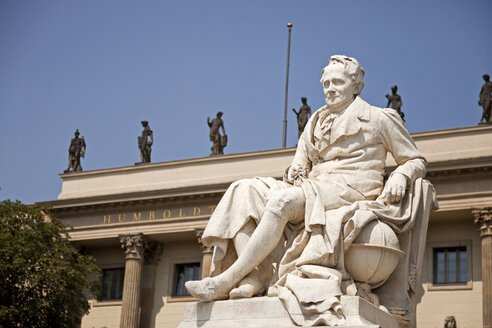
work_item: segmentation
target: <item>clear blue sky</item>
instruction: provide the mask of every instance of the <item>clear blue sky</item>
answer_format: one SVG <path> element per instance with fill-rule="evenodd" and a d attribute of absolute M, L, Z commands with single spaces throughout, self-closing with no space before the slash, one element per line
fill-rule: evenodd
<path fill-rule="evenodd" d="M 82 163 L 84 170 L 132 165 L 139 160 L 137 137 L 141 132 L 140 120 L 148 120 L 154 133 L 153 162 L 208 156 L 210 148 L 206 118 L 221 110 L 229 138 L 227 154 L 277 148 L 281 146 L 287 42 L 287 22 L 293 22 L 288 110 L 288 147 L 296 144 L 297 129 L 292 108 L 299 108 L 301 96 L 306 96 L 313 111 L 324 104 L 319 76 L 330 55 L 343 54 L 358 58 L 367 73 L 362 97 L 373 105 L 384 107 L 391 85 L 398 84 L 409 131 L 416 132 L 477 125 L 482 111 L 477 104 L 483 73 L 492 73 L 492 0 L 399 1 L 284 1 L 130 1 L 0 0 L 0 199 L 19 199 L 27 203 L 56 199 L 61 189 L 61 180 L 58 176 L 67 166 L 69 141 L 77 127 L 87 141 L 87 154 Z"/>

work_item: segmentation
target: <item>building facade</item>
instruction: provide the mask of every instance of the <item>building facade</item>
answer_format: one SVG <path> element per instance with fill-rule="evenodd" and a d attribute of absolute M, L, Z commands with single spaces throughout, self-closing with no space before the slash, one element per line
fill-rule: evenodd
<path fill-rule="evenodd" d="M 57 200 L 50 202 L 55 215 L 71 226 L 70 235 L 74 244 L 94 256 L 103 273 L 102 293 L 100 299 L 91 301 L 91 312 L 82 318 L 82 328 L 138 327 L 174 328 L 182 321 L 185 302 L 196 301 L 184 290 L 184 282 L 205 276 L 209 272 L 212 250 L 200 245 L 200 236 L 210 216 L 229 184 L 238 179 L 265 176 L 280 178 L 294 155 L 295 148 L 281 149 L 175 161 L 62 174 L 62 190 Z M 492 126 L 481 126 L 417 133 L 412 135 L 419 149 L 428 160 L 427 179 L 435 186 L 440 209 L 431 213 L 421 277 L 418 289 L 417 327 L 442 327 L 445 316 L 454 315 L 459 327 L 490 327 L 492 300 Z M 387 161 L 389 170 L 396 165 L 391 157 Z"/>

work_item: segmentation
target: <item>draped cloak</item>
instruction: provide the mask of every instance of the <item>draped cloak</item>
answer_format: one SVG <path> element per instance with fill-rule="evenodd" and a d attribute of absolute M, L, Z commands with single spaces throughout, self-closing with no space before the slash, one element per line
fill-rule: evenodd
<path fill-rule="evenodd" d="M 304 221 L 289 223 L 284 232 L 284 237 L 274 252 L 277 256 L 274 281 L 279 297 L 284 303 L 294 322 L 302 326 L 342 324 L 344 320 L 340 310 L 339 299 L 342 280 L 350 279 L 343 267 L 343 255 L 362 228 L 372 220 L 380 220 L 390 225 L 397 234 L 411 229 L 415 219 L 415 206 L 419 206 L 430 189 L 422 179 L 425 175 L 426 161 L 416 148 L 399 115 L 392 109 L 383 109 L 371 106 L 358 96 L 342 114 L 332 114 L 323 106 L 309 120 L 299 142 L 291 165 L 297 165 L 308 171 L 307 178 L 295 182 L 303 191 L 305 196 Z M 270 194 L 276 190 L 292 188 L 292 184 L 284 174 L 284 181 L 268 178 L 256 178 L 237 181 L 229 187 L 211 217 L 202 237 L 202 242 L 208 246 L 214 246 L 212 271 L 224 270 L 231 261 L 227 255 L 229 242 L 250 219 L 258 223 L 261 219 Z M 378 197 L 383 189 L 386 155 L 390 152 L 398 166 L 394 171 L 403 174 L 408 180 L 409 190 L 400 202 L 388 204 Z"/>

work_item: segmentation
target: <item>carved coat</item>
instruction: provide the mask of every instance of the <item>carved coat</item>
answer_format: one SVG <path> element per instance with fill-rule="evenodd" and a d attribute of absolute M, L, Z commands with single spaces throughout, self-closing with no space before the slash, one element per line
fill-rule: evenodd
<path fill-rule="evenodd" d="M 299 165 L 309 170 L 309 178 L 302 185 L 307 201 L 306 208 L 313 208 L 309 214 L 306 210 L 306 224 L 324 224 L 324 211 L 349 204 L 332 204 L 333 191 L 324 187 L 334 180 L 344 182 L 350 191 L 360 193 L 367 200 L 374 200 L 381 194 L 385 170 L 385 162 L 388 152 L 392 154 L 398 166 L 392 174 L 397 172 L 405 175 L 411 184 L 419 177 L 423 178 L 425 174 L 426 161 L 416 148 L 401 119 L 394 110 L 372 107 L 358 96 L 353 103 L 340 115 L 331 117 L 323 107 L 315 113 L 309 121 L 299 141 L 296 153 L 291 165 Z M 312 202 L 312 206 L 307 205 Z"/>

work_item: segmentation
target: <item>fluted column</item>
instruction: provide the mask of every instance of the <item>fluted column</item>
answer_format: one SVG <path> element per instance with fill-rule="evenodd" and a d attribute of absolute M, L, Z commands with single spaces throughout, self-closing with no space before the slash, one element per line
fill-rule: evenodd
<path fill-rule="evenodd" d="M 475 218 L 474 222 L 479 226 L 481 242 L 481 260 L 482 266 L 483 312 L 483 328 L 492 328 L 492 207 L 482 208 L 483 209 L 473 210 L 472 212 Z"/>
<path fill-rule="evenodd" d="M 124 282 L 122 300 L 122 306 L 120 320 L 120 328 L 139 328 L 139 312 L 141 287 L 140 284 L 146 244 L 143 233 L 136 234 L 120 235 L 119 237 L 121 245 L 125 252 L 126 256 Z"/>
<path fill-rule="evenodd" d="M 202 242 L 203 229 L 195 229 L 196 235 L 199 243 L 200 243 L 202 251 L 202 260 L 201 277 L 202 279 L 206 277 L 210 276 L 210 272 L 212 261 L 213 251 L 213 247 L 205 246 Z"/>

